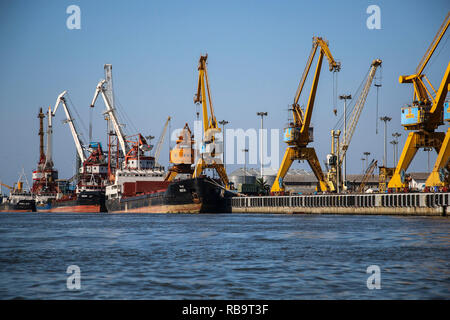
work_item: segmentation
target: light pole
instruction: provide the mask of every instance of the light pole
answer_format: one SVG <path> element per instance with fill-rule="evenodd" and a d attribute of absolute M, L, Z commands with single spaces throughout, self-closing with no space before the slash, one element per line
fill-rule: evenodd
<path fill-rule="evenodd" d="M 399 143 L 395 140 L 393 140 L 389 142 L 393 145 L 393 166 L 395 169 L 396 165 L 396 145 Z"/>
<path fill-rule="evenodd" d="M 365 158 L 361 158 L 360 160 L 362 160 L 362 174 L 364 174 L 365 168 L 364 169 Z"/>
<path fill-rule="evenodd" d="M 225 125 L 229 123 L 228 121 L 224 120 L 218 122 L 222 125 L 222 130 L 223 146 L 223 161 L 225 172 L 226 170 L 226 166 L 225 149 Z"/>
<path fill-rule="evenodd" d="M 242 149 L 242 150 L 244 153 L 244 175 L 245 177 L 247 176 L 246 169 L 246 153 L 250 150 L 246 149 Z M 245 179 L 244 177 L 245 183 L 246 181 L 246 177 Z"/>
<path fill-rule="evenodd" d="M 368 152 L 364 152 L 363 154 L 364 154 L 366 158 L 365 157 L 366 163 L 366 169 L 367 171 L 368 163 L 368 156 L 372 153 Z"/>
<path fill-rule="evenodd" d="M 398 139 L 401 135 L 401 133 L 396 132 L 391 135 L 394 137 L 394 138 L 396 142 L 394 145 L 395 145 L 394 160 L 394 167 L 396 167 L 396 163 L 397 163 L 399 157 L 398 154 Z"/>
<path fill-rule="evenodd" d="M 430 147 L 426 147 L 425 149 L 424 147 L 424 151 L 426 151 L 428 153 L 427 158 L 428 156 L 427 166 L 428 170 L 427 170 L 429 173 L 430 169 L 430 151 L 431 151 L 434 149 Z"/>
<path fill-rule="evenodd" d="M 384 154 L 383 163 L 383 167 L 386 167 L 387 163 L 386 164 L 387 149 L 387 145 L 386 147 L 387 141 L 387 122 L 392 120 L 392 118 L 385 116 L 384 117 L 380 117 L 380 120 L 383 121 L 384 121 Z"/>
<path fill-rule="evenodd" d="M 340 95 L 339 98 L 340 100 L 344 100 L 344 138 L 343 142 L 346 143 L 347 143 L 346 139 L 346 135 L 347 131 L 346 132 L 347 127 L 346 122 L 346 104 L 348 99 L 352 99 L 352 97 L 349 93 L 348 95 Z M 344 155 L 343 162 L 343 181 L 344 187 L 346 184 L 346 155 Z"/>
<path fill-rule="evenodd" d="M 376 120 L 378 117 L 379 104 L 378 100 L 379 102 L 378 96 L 379 98 L 379 89 L 382 85 L 378 83 L 378 84 L 376 83 L 374 84 L 377 89 L 376 92 L 377 90 L 376 106 Z M 376 122 L 376 134 L 378 134 L 378 119 Z"/>
<path fill-rule="evenodd" d="M 261 164 L 260 165 L 260 171 L 262 181 L 263 179 L 263 117 L 268 115 L 268 113 L 266 112 L 257 112 L 257 116 L 260 116 L 261 118 L 261 123 L 260 140 L 260 144 L 261 142 L 260 149 L 260 160 Z"/>

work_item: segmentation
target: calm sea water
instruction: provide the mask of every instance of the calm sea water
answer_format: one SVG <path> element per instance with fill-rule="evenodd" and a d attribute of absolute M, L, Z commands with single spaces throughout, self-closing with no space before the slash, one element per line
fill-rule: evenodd
<path fill-rule="evenodd" d="M 0 214 L 0 298 L 55 299 L 421 299 L 450 298 L 450 220 L 446 218 L 398 217 L 379 216 L 259 215 L 224 214 L 220 215 L 130 214 L 119 215 L 97 214 L 6 214 Z M 78 265 L 81 271 L 81 289 L 74 291 L 68 290 L 66 285 L 68 265 Z M 366 283 L 369 276 L 366 268 L 371 265 L 379 265 L 381 272 L 381 290 L 369 290 Z"/>

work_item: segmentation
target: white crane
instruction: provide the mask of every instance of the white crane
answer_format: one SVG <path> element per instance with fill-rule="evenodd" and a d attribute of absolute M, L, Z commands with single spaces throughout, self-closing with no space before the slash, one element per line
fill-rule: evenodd
<path fill-rule="evenodd" d="M 105 84 L 107 80 L 101 80 L 98 84 L 92 101 L 90 106 L 94 108 L 94 106 L 99 94 L 101 94 L 107 109 L 106 113 L 108 113 L 113 125 L 116 134 L 118 138 L 120 147 L 124 155 L 126 155 L 130 149 L 125 139 L 125 136 L 119 123 L 116 115 L 115 110 L 110 101 L 106 93 Z"/>
<path fill-rule="evenodd" d="M 60 104 L 62 104 L 65 111 L 66 117 L 65 123 L 68 123 L 74 140 L 75 144 L 81 163 L 85 162 L 86 158 L 83 147 L 83 143 L 80 137 L 76 128 L 71 114 L 64 97 L 67 92 L 65 89 L 59 96 L 58 95 L 53 112 L 49 111 L 49 123 L 51 126 L 51 117 L 55 116 L 57 110 Z"/>
<path fill-rule="evenodd" d="M 342 182 L 340 178 L 341 166 L 356 128 L 359 119 L 364 106 L 377 69 L 382 64 L 382 60 L 376 59 L 372 61 L 367 77 L 363 80 L 363 84 L 361 92 L 355 103 L 349 119 L 349 126 L 345 132 L 343 139 L 338 145 L 337 155 L 333 154 L 335 151 L 333 146 L 334 139 L 332 145 L 332 153 L 327 156 L 328 162 L 330 169 L 327 174 L 327 179 L 330 190 L 333 191 L 340 189 L 340 185 Z M 334 132 L 338 130 L 333 130 L 332 135 L 334 138 Z M 343 114 L 344 120 L 347 114 Z"/>
<path fill-rule="evenodd" d="M 350 123 L 348 128 L 346 131 L 342 141 L 340 144 L 341 148 L 339 162 L 342 163 L 356 128 L 359 119 L 367 98 L 369 91 L 377 69 L 382 64 L 382 60 L 376 59 L 372 61 L 368 75 L 365 82 L 360 95 L 357 100 L 350 116 Z M 346 117 L 346 115 L 343 116 Z"/>
<path fill-rule="evenodd" d="M 53 167 L 52 154 L 52 136 L 53 132 L 52 125 L 52 115 L 51 106 L 49 106 L 48 113 L 47 135 L 47 141 L 46 154 L 44 168 L 51 168 Z"/>
<path fill-rule="evenodd" d="M 171 117 L 169 116 L 166 121 L 161 134 L 158 141 L 156 146 L 154 155 L 155 163 L 158 163 L 158 161 L 162 147 L 166 133 L 169 122 L 171 119 Z"/>

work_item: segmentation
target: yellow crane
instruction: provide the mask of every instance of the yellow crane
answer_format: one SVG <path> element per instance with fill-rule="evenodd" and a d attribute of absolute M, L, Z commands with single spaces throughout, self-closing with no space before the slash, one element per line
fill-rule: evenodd
<path fill-rule="evenodd" d="M 432 172 L 426 182 L 426 187 L 449 185 L 449 180 L 442 173 L 443 169 L 448 166 L 448 162 L 450 153 L 449 148 L 450 131 L 445 132 L 434 132 L 438 127 L 443 124 L 443 106 L 449 89 L 450 79 L 450 61 L 448 64 L 437 92 L 423 73 L 426 66 L 449 26 L 450 22 L 450 12 L 448 12 L 446 17 L 428 49 L 416 69 L 415 74 L 399 77 L 399 83 L 412 83 L 414 89 L 412 105 L 402 108 L 401 123 L 405 129 L 412 131 L 408 135 L 407 139 L 393 175 L 388 185 L 388 188 L 401 189 L 407 188 L 406 171 L 419 148 L 433 148 L 438 152 L 438 157 Z M 424 79 L 434 93 L 434 97 L 426 85 Z"/>
<path fill-rule="evenodd" d="M 293 121 L 284 132 L 284 140 L 288 145 L 273 185 L 270 191 L 276 193 L 284 192 L 283 180 L 294 160 L 307 160 L 312 170 L 318 181 L 320 191 L 328 191 L 328 187 L 314 148 L 306 146 L 313 141 L 313 129 L 310 125 L 318 83 L 323 59 L 324 55 L 328 59 L 330 71 L 339 72 L 341 67 L 340 63 L 335 61 L 328 47 L 328 42 L 320 37 L 313 37 L 313 45 L 305 68 L 294 98 L 292 107 Z M 310 92 L 305 112 L 299 105 L 298 102 L 315 55 L 318 49 L 320 51 Z"/>
<path fill-rule="evenodd" d="M 207 65 L 207 55 L 203 56 L 200 56 L 198 68 L 199 74 L 197 92 L 194 97 L 194 103 L 201 104 L 202 106 L 203 134 L 203 141 L 201 153 L 196 163 L 192 177 L 196 178 L 202 175 L 203 171 L 208 168 L 216 170 L 222 182 L 226 188 L 230 188 L 228 177 L 222 161 L 217 156 L 220 150 L 216 150 L 216 139 L 215 135 L 221 132 L 216 119 L 212 102 L 208 78 Z M 210 113 L 208 115 L 208 104 Z"/>
<path fill-rule="evenodd" d="M 0 181 L 0 185 L 5 187 L 9 189 L 10 190 L 14 190 L 14 187 L 12 187 L 3 183 Z"/>

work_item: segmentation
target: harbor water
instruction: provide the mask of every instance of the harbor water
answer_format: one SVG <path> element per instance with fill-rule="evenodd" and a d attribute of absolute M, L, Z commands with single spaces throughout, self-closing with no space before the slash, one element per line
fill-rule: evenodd
<path fill-rule="evenodd" d="M 1 213 L 0 218 L 0 299 L 450 299 L 450 219 L 443 217 L 420 217 L 316 215 L 233 214 L 199 215 L 165 214 L 72 214 Z M 367 270 L 369 266 L 379 266 L 379 289 L 369 289 L 368 280 L 373 274 Z M 66 272 L 69 266 L 79 267 L 79 288 L 68 287 L 68 278 L 74 275 Z"/>

